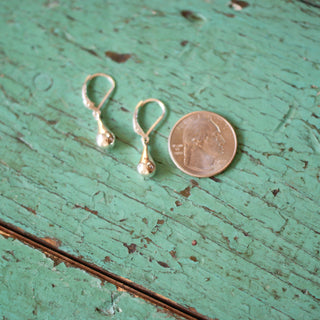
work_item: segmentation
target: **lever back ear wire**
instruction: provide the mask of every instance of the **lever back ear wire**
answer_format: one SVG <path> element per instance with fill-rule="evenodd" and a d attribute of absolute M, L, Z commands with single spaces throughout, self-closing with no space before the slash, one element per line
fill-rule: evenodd
<path fill-rule="evenodd" d="M 155 172 L 156 166 L 148 150 L 149 136 L 154 129 L 163 118 L 165 114 L 166 110 L 165 106 L 159 99 L 150 98 L 139 102 L 135 108 L 133 119 L 133 128 L 136 133 L 141 136 L 141 140 L 143 145 L 143 151 L 137 169 L 138 172 L 145 177 L 151 177 Z M 139 109 L 151 102 L 155 102 L 159 105 L 162 110 L 162 114 L 159 117 L 153 124 L 146 133 L 143 130 L 139 124 L 138 119 L 138 113 Z"/>
<path fill-rule="evenodd" d="M 115 140 L 115 136 L 103 123 L 101 119 L 101 112 L 100 110 L 102 106 L 111 94 L 115 87 L 115 83 L 114 79 L 110 76 L 106 74 L 102 73 L 97 73 L 88 76 L 85 81 L 82 87 L 82 97 L 84 105 L 89 109 L 92 110 L 93 117 L 96 119 L 98 126 L 98 133 L 96 137 L 96 141 L 98 146 L 103 147 L 113 147 Z M 96 77 L 103 77 L 107 78 L 111 85 L 111 88 L 107 92 L 98 106 L 96 107 L 94 103 L 88 98 L 87 91 L 87 83 Z"/>

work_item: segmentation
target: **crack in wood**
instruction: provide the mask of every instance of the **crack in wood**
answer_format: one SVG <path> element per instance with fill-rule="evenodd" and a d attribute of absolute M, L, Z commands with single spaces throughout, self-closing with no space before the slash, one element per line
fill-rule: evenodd
<path fill-rule="evenodd" d="M 122 289 L 155 305 L 163 308 L 172 313 L 190 320 L 209 320 L 209 318 L 197 312 L 196 309 L 182 306 L 175 302 L 142 286 L 120 276 L 114 274 L 98 266 L 84 260 L 59 249 L 49 241 L 44 240 L 27 233 L 21 229 L 6 223 L 0 219 L 0 234 L 8 238 L 14 238 L 36 249 L 41 251 L 54 261 L 55 266 L 63 262 L 68 266 L 81 269 L 104 281 L 106 281 Z M 158 262 L 161 266 L 166 268 L 170 267 L 166 263 L 159 261 Z M 109 261 L 108 257 L 106 257 L 107 261 Z"/>

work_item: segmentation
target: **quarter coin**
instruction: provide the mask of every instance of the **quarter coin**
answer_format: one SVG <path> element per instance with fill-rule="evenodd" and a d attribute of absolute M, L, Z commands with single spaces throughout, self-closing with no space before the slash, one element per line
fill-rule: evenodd
<path fill-rule="evenodd" d="M 186 115 L 176 122 L 170 134 L 168 144 L 169 152 L 172 160 L 179 169 L 189 175 L 197 177 L 208 177 L 216 175 L 226 169 L 232 161 L 236 153 L 237 147 L 237 140 L 235 132 L 230 123 L 223 117 L 215 113 L 207 111 L 196 111 Z"/>

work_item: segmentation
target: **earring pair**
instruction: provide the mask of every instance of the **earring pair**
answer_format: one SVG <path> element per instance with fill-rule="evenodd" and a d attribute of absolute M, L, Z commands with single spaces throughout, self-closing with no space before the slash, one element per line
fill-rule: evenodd
<path fill-rule="evenodd" d="M 98 132 L 96 138 L 96 142 L 99 147 L 109 148 L 113 146 L 116 140 L 115 136 L 107 126 L 101 121 L 101 108 L 115 88 L 115 80 L 110 76 L 103 73 L 96 73 L 87 77 L 82 87 L 82 98 L 85 106 L 92 111 L 93 116 L 97 122 L 98 126 Z M 146 177 L 151 176 L 155 173 L 156 167 L 148 149 L 149 140 L 150 140 L 149 136 L 165 115 L 166 109 L 165 105 L 160 100 L 151 98 L 138 102 L 135 108 L 133 115 L 133 129 L 137 134 L 141 136 L 141 140 L 143 145 L 143 149 L 141 157 L 137 167 L 138 173 Z M 97 107 L 95 105 L 88 97 L 87 90 L 88 82 L 97 77 L 105 77 L 111 85 L 111 87 L 107 92 Z M 162 111 L 161 115 L 158 118 L 148 130 L 145 134 L 139 123 L 138 118 L 139 110 L 147 104 L 154 102 L 158 104 Z"/>

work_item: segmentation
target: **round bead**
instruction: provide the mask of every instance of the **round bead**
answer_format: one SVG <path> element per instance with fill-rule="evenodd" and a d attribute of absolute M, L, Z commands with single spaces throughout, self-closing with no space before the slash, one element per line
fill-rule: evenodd
<path fill-rule="evenodd" d="M 155 172 L 156 167 L 155 166 L 151 161 L 149 161 L 146 163 L 140 162 L 137 167 L 137 169 L 138 173 L 146 177 L 147 176 L 151 177 Z"/>
<path fill-rule="evenodd" d="M 111 147 L 113 146 L 115 141 L 115 137 L 112 134 L 108 133 L 101 133 L 97 135 L 96 140 L 98 146 L 101 147 Z"/>

